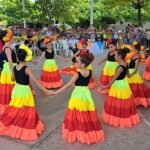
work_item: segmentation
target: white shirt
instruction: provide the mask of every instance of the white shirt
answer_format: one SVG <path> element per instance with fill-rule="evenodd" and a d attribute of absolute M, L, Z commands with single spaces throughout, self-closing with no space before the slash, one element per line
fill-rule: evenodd
<path fill-rule="evenodd" d="M 66 39 L 62 39 L 63 50 L 64 49 L 68 49 L 69 45 L 68 44 L 68 40 Z"/>
<path fill-rule="evenodd" d="M 71 47 L 75 48 L 77 43 L 78 43 L 78 40 L 74 39 L 70 39 L 72 40 L 68 40 L 70 41 L 68 42 Z"/>

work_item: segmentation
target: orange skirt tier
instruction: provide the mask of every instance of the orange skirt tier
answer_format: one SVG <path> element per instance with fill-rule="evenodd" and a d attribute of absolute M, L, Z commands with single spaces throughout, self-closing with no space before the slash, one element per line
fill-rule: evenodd
<path fill-rule="evenodd" d="M 98 119 L 98 117 L 93 100 L 92 99 L 90 91 L 88 87 L 83 86 L 76 86 L 69 101 L 68 109 L 67 109 L 63 125 L 62 126 L 62 138 L 67 140 L 69 142 L 67 143 L 72 143 L 78 141 L 85 144 L 90 144 L 98 142 L 104 141 L 104 133 L 101 127 L 101 125 Z"/>
<path fill-rule="evenodd" d="M 140 121 L 139 116 L 137 113 L 136 108 L 132 94 L 130 88 L 126 79 L 122 79 L 124 80 L 116 80 L 110 88 L 108 96 L 106 98 L 102 115 L 102 118 L 104 122 L 115 127 L 127 128 L 131 128 L 134 125 L 138 124 Z"/>
<path fill-rule="evenodd" d="M 52 88 L 58 88 L 62 86 L 63 85 L 63 81 L 62 81 L 60 73 L 58 69 L 58 67 L 55 60 L 53 59 L 46 59 L 44 63 L 44 64 L 41 75 L 40 80 L 42 84 L 44 87 L 49 89 Z"/>

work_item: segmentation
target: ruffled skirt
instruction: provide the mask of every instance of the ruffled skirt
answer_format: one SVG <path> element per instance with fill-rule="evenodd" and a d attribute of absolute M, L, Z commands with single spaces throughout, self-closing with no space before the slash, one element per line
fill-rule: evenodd
<path fill-rule="evenodd" d="M 143 79 L 146 80 L 150 80 L 150 57 L 149 57 L 146 62 L 147 64 L 146 68 L 143 74 Z"/>
<path fill-rule="evenodd" d="M 15 83 L 16 82 L 12 81 L 11 77 L 12 79 L 12 73 L 9 67 L 9 63 L 7 62 L 5 62 L 3 68 L 2 73 L 1 71 L 0 82 L 0 114 L 3 113 L 4 109 L 5 110 L 9 103 L 11 99 L 11 96 L 13 88 L 15 84 Z M 13 65 L 15 65 L 14 63 Z"/>
<path fill-rule="evenodd" d="M 150 106 L 150 90 L 144 83 L 141 77 L 138 72 L 131 77 L 132 78 L 127 78 L 129 84 L 134 97 L 134 100 L 137 106 L 141 105 L 145 107 L 146 107 Z M 129 73 L 132 74 L 134 71 L 134 69 L 129 69 Z"/>
<path fill-rule="evenodd" d="M 58 69 L 58 67 L 56 63 L 55 59 L 46 59 L 44 63 L 40 79 L 41 82 L 44 87 L 49 89 L 52 88 L 58 88 L 62 86 L 63 84 L 63 83 L 60 73 Z"/>
<path fill-rule="evenodd" d="M 119 63 L 115 62 L 106 61 L 106 63 L 103 69 L 102 73 L 100 77 L 100 84 L 104 86 L 108 85 L 108 84 L 111 80 L 115 74 L 116 69 L 118 65 L 118 64 Z M 103 90 L 100 89 L 102 88 L 98 88 L 98 92 L 102 94 L 108 94 L 109 89 Z"/>
<path fill-rule="evenodd" d="M 39 119 L 37 112 L 36 112 L 34 100 L 31 89 L 28 85 L 24 85 L 16 84 L 13 90 L 11 100 L 7 108 L 5 109 L 4 113 L 0 115 L 0 135 L 8 136 L 10 137 L 19 139 L 24 140 L 36 140 L 38 139 L 38 135 L 40 135 L 44 129 L 42 122 Z"/>
<path fill-rule="evenodd" d="M 106 98 L 102 115 L 102 118 L 104 122 L 115 127 L 119 127 L 123 128 L 127 127 L 131 128 L 134 125 L 138 124 L 140 121 L 139 116 L 137 113 L 136 108 L 132 94 L 130 88 L 126 79 L 122 79 L 124 80 L 116 80 L 112 85 L 109 91 L 109 95 Z"/>
<path fill-rule="evenodd" d="M 90 91 L 88 88 L 89 87 L 76 86 L 73 92 L 69 101 L 69 104 L 66 113 L 63 125 L 62 126 L 62 137 L 68 141 L 70 143 L 72 143 L 76 141 L 80 141 L 81 143 L 90 144 L 102 141 L 104 140 L 104 133 L 101 127 L 101 125 L 98 119 L 98 117 L 93 100 L 92 99 Z"/>

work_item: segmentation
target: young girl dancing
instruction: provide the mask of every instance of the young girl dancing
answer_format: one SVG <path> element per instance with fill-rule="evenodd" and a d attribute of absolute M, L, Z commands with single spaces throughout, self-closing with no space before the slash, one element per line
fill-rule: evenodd
<path fill-rule="evenodd" d="M 43 66 L 41 75 L 40 80 L 43 86 L 47 88 L 47 89 L 54 88 L 58 88 L 62 86 L 63 84 L 63 83 L 58 67 L 56 62 L 54 58 L 55 55 L 58 59 L 60 59 L 64 61 L 68 59 L 65 59 L 59 56 L 54 54 L 54 52 L 52 48 L 52 44 L 49 40 L 46 44 L 46 49 L 42 54 L 36 62 L 35 60 L 35 64 L 37 64 L 45 57 L 46 59 Z"/>
<path fill-rule="evenodd" d="M 57 90 L 55 94 L 57 94 L 63 91 L 70 86 L 75 83 L 75 87 L 71 96 L 68 107 L 62 127 L 62 137 L 68 141 L 70 143 L 72 143 L 76 141 L 80 141 L 82 143 L 90 144 L 102 141 L 104 140 L 104 133 L 101 127 L 101 125 L 98 119 L 98 117 L 93 100 L 91 96 L 91 93 L 88 87 L 89 82 L 93 72 L 86 67 L 93 61 L 94 57 L 92 54 L 87 54 L 85 55 L 81 55 L 77 57 L 76 64 L 77 68 L 81 69 L 80 72 L 77 72 L 68 83 L 61 88 L 62 89 Z"/>
<path fill-rule="evenodd" d="M 123 128 L 127 127 L 131 128 L 132 126 L 137 124 L 140 122 L 139 117 L 138 113 L 137 115 L 136 107 L 134 101 L 133 96 L 128 83 L 125 77 L 126 77 L 128 70 L 128 66 L 126 62 L 124 61 L 128 52 L 129 52 L 129 49 L 124 49 L 117 51 L 117 53 L 115 54 L 115 58 L 119 65 L 116 70 L 115 74 L 111 81 L 105 86 L 101 86 L 102 90 L 110 87 L 109 93 L 106 99 L 103 110 L 102 117 L 103 121 L 106 123 L 115 127 L 119 127 Z"/>
<path fill-rule="evenodd" d="M 11 29 L 7 29 L 9 30 L 6 30 L 3 38 L 3 41 L 5 41 L 5 44 L 3 48 L 3 53 L 5 61 L 3 67 L 0 78 L 0 115 L 3 112 L 8 105 L 11 99 L 11 96 L 12 90 L 15 84 L 15 82 L 11 79 L 13 67 L 17 62 L 16 55 L 14 51 L 10 48 L 10 46 L 13 40 L 13 33 Z"/>
<path fill-rule="evenodd" d="M 141 76 L 140 75 L 138 71 L 138 67 L 139 67 L 140 60 L 138 56 L 138 55 L 140 51 L 140 46 L 141 48 L 140 44 L 138 44 L 134 46 L 135 48 L 135 54 L 133 58 L 131 60 L 129 64 L 129 78 L 127 78 L 129 84 L 133 94 L 134 98 L 134 100 L 137 106 L 140 105 L 145 106 L 143 107 L 147 107 L 150 106 L 150 90 L 144 83 Z"/>
<path fill-rule="evenodd" d="M 100 65 L 106 61 L 105 65 L 102 71 L 102 73 L 100 77 L 100 84 L 104 86 L 108 84 L 111 80 L 115 74 L 115 71 L 118 65 L 118 64 L 115 59 L 116 47 L 114 44 L 110 44 L 109 47 L 110 52 L 108 53 L 107 57 L 104 58 L 104 59 L 99 62 L 98 61 L 98 65 Z M 100 90 L 102 89 L 98 88 L 98 92 L 102 94 L 108 94 L 108 90 L 110 89 L 106 88 L 105 90 Z"/>
<path fill-rule="evenodd" d="M 26 61 L 30 61 L 32 57 L 32 53 L 28 47 L 22 45 L 22 49 L 18 49 L 17 52 L 17 57 L 19 61 L 19 64 L 14 67 L 14 73 L 13 77 L 16 81 L 16 83 L 13 89 L 12 93 L 11 100 L 8 106 L 5 110 L 3 114 L 0 115 L 0 135 L 3 135 L 23 140 L 37 140 L 39 134 L 40 135 L 44 129 L 42 122 L 40 120 L 38 115 L 36 111 L 35 104 L 33 96 L 31 89 L 29 85 L 29 78 L 33 80 L 35 83 L 45 94 L 50 95 L 54 92 L 50 91 L 49 91 L 42 86 L 37 80 L 29 67 L 26 66 Z"/>

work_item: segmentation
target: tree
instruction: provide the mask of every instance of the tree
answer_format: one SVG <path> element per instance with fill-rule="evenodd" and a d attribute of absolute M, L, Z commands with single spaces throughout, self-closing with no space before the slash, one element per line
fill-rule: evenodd
<path fill-rule="evenodd" d="M 128 4 L 128 5 L 133 7 L 134 9 L 138 10 L 137 12 L 137 16 L 138 24 L 141 25 L 142 23 L 142 21 L 150 20 L 150 15 L 149 17 L 150 8 L 149 10 L 150 6 L 150 1 L 148 0 L 122 0 L 124 1 L 120 0 L 111 0 L 112 3 L 113 3 L 113 6 L 122 6 Z M 109 1 L 110 1 L 110 0 L 107 0 Z"/>
<path fill-rule="evenodd" d="M 139 25 L 143 24 L 141 22 L 141 17 L 142 13 L 141 15 L 141 10 L 144 6 L 144 0 L 139 0 L 135 1 L 132 1 L 132 4 L 134 8 L 138 10 L 138 17 Z"/>
<path fill-rule="evenodd" d="M 32 4 L 30 0 L 26 0 L 26 10 L 25 14 L 23 14 L 22 9 L 22 5 L 21 0 L 0 0 L 1 5 L 0 14 L 0 20 L 7 20 L 9 25 L 14 24 L 19 24 L 23 22 L 23 18 L 27 16 L 29 17 L 27 18 L 29 18 L 31 14 L 30 13 L 32 10 Z"/>
<path fill-rule="evenodd" d="M 41 15 L 44 20 L 49 23 L 50 22 L 51 22 L 54 17 L 56 21 L 57 20 L 63 22 L 78 22 L 78 14 L 79 12 L 77 7 L 76 9 L 76 4 L 81 0 L 37 0 L 35 3 L 35 7 L 38 12 L 40 12 Z"/>

